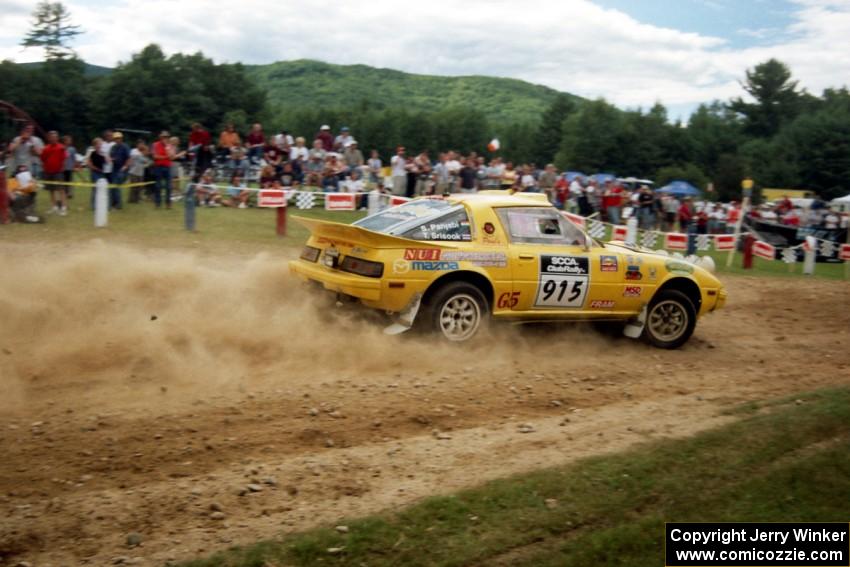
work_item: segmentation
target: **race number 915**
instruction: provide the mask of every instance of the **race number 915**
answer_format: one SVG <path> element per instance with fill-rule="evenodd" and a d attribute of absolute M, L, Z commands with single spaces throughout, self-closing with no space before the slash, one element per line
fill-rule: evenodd
<path fill-rule="evenodd" d="M 538 289 L 535 302 L 535 307 L 552 308 L 578 308 L 583 306 L 585 301 L 590 282 L 588 261 L 586 257 L 558 256 L 543 255 L 541 259 Z"/>

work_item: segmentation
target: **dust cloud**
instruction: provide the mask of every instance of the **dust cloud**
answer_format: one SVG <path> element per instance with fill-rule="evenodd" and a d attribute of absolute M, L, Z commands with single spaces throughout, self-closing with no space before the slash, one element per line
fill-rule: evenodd
<path fill-rule="evenodd" d="M 388 337 L 382 333 L 383 321 L 333 306 L 328 294 L 312 292 L 289 274 L 286 257 L 265 253 L 250 256 L 226 255 L 215 257 L 173 250 L 144 250 L 125 245 L 95 241 L 56 252 L 20 245 L 7 245 L 0 253 L 3 269 L 3 292 L 0 296 L 0 407 L 12 408 L 41 391 L 87 393 L 92 400 L 108 401 L 110 407 L 140 403 L 164 388 L 192 400 L 260 384 L 277 387 L 394 370 L 447 370 L 479 359 L 507 365 L 527 341 L 517 337 L 460 348 L 425 336 Z"/>
<path fill-rule="evenodd" d="M 358 376 L 383 372 L 441 372 L 477 363 L 493 367 L 521 364 L 522 359 L 543 355 L 570 357 L 576 348 L 605 349 L 599 338 L 568 334 L 569 347 L 549 334 L 523 333 L 501 328 L 496 339 L 458 348 L 426 335 L 389 337 L 382 333 L 383 323 L 348 310 L 334 308 L 328 294 L 312 292 L 288 272 L 287 258 L 274 254 L 209 256 L 173 250 L 147 250 L 95 241 L 60 251 L 7 246 L 0 309 L 0 382 L 4 391 L 0 405 L 10 409 L 48 388 L 54 396 L 65 390 L 77 396 L 84 391 L 94 404 L 100 398 L 111 407 L 138 404 L 167 388 L 169 402 L 225 394 L 258 385 L 281 388 L 337 378 L 356 380 Z"/>

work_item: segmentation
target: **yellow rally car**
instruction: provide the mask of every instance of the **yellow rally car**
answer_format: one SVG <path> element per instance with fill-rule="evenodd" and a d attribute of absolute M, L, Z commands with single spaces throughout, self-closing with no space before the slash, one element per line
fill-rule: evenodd
<path fill-rule="evenodd" d="M 363 305 L 388 312 L 396 321 L 385 330 L 394 335 L 415 325 L 433 329 L 452 342 L 470 340 L 492 319 L 530 322 L 577 320 L 622 322 L 626 336 L 643 338 L 659 348 L 677 348 L 689 339 L 699 316 L 722 307 L 727 295 L 721 283 L 708 271 L 689 262 L 617 243 L 598 243 L 566 218 L 540 194 L 511 194 L 501 191 L 487 191 L 474 194 L 458 194 L 443 198 L 420 198 L 365 218 L 351 225 L 298 218 L 312 232 L 299 260 L 291 261 L 291 271 L 343 297 L 357 298 Z"/>

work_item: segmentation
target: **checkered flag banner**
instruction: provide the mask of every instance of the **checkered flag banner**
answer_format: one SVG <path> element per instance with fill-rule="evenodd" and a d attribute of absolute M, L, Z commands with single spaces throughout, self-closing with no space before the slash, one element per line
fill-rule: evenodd
<path fill-rule="evenodd" d="M 796 263 L 797 259 L 797 254 L 795 248 L 786 248 L 781 252 L 782 261 L 788 264 L 792 264 Z"/>
<path fill-rule="evenodd" d="M 588 234 L 592 237 L 596 239 L 600 239 L 604 238 L 606 230 L 604 223 L 600 221 L 596 220 L 589 220 L 587 230 Z"/>
<path fill-rule="evenodd" d="M 644 231 L 641 238 L 642 246 L 646 248 L 653 249 L 656 247 L 658 234 L 653 231 Z"/>
<path fill-rule="evenodd" d="M 831 257 L 835 254 L 836 249 L 834 243 L 831 241 L 826 240 L 822 240 L 820 243 L 819 251 L 822 256 Z"/>
<path fill-rule="evenodd" d="M 706 251 L 710 250 L 712 239 L 712 235 L 706 234 L 699 234 L 696 241 L 697 249 L 700 251 Z"/>
<path fill-rule="evenodd" d="M 298 209 L 310 209 L 314 207 L 315 201 L 315 197 L 313 193 L 307 192 L 298 192 L 296 196 L 296 205 Z"/>

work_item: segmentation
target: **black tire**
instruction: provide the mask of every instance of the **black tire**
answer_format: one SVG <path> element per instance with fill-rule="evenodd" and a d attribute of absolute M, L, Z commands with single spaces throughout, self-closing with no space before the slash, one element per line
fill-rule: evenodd
<path fill-rule="evenodd" d="M 655 347 L 667 349 L 675 349 L 686 343 L 695 330 L 696 320 L 696 310 L 690 299 L 683 293 L 676 290 L 668 289 L 656 293 L 648 307 L 646 321 L 642 336 L 644 340 Z"/>
<path fill-rule="evenodd" d="M 422 314 L 422 323 L 430 330 L 446 340 L 453 342 L 464 342 L 472 339 L 489 326 L 490 310 L 488 301 L 480 289 L 473 285 L 465 282 L 455 281 L 443 285 L 433 292 L 428 299 Z"/>

